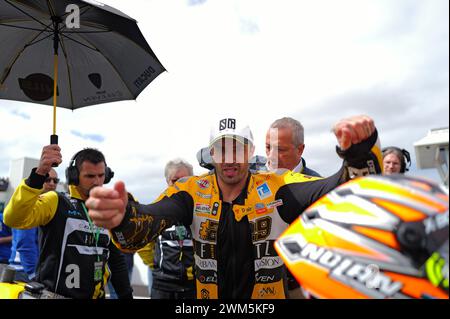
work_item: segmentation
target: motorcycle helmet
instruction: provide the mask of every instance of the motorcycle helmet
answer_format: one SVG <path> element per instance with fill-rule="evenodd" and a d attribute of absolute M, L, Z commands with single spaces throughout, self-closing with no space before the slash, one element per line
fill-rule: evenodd
<path fill-rule="evenodd" d="M 308 296 L 316 298 L 449 298 L 448 292 L 449 208 L 448 189 L 426 180 L 400 175 L 381 176 L 372 175 L 355 179 L 340 186 L 320 199 L 307 209 L 279 238 L 275 244 L 276 250 Z"/>

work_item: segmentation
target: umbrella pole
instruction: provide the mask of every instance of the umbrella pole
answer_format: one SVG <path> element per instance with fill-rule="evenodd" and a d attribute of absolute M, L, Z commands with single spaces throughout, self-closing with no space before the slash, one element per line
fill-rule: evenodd
<path fill-rule="evenodd" d="M 53 27 L 54 35 L 53 39 L 54 53 L 54 80 L 53 103 L 53 135 L 51 135 L 50 140 L 51 144 L 58 144 L 58 137 L 56 134 L 56 116 L 57 96 L 57 92 L 58 70 L 58 63 L 59 37 L 59 24 L 62 23 L 62 19 L 56 16 L 52 16 Z M 57 167 L 56 162 L 52 167 Z"/>
<path fill-rule="evenodd" d="M 59 38 L 59 25 L 62 21 L 60 17 L 53 16 L 52 18 L 54 31 L 54 39 L 53 37 L 54 45 L 54 80 L 53 103 L 53 133 L 50 137 L 50 144 L 58 144 L 58 135 L 56 135 L 56 117 L 57 97 L 57 93 L 58 71 L 58 60 Z M 58 163 L 53 163 L 51 167 L 58 167 Z"/>
<path fill-rule="evenodd" d="M 54 56 L 54 83 L 53 110 L 53 135 L 51 135 L 51 144 L 58 144 L 58 135 L 56 135 L 56 117 L 57 97 L 57 92 L 58 72 L 58 56 L 56 53 Z"/>

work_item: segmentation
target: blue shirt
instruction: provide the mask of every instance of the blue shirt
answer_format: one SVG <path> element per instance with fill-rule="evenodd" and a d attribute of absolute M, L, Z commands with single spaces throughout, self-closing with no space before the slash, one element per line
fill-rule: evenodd
<path fill-rule="evenodd" d="M 0 244 L 0 263 L 8 263 L 8 260 L 11 254 L 11 242 L 7 242 L 9 243 L 4 243 Z M 10 228 L 3 223 L 3 214 L 4 213 L 0 212 L 0 238 L 7 237 L 8 237 L 12 235 L 11 228 Z"/>
<path fill-rule="evenodd" d="M 38 228 L 36 227 L 31 229 L 25 230 L 12 229 L 13 237 L 10 257 L 9 261 L 10 265 L 14 266 L 16 270 L 25 272 L 31 281 L 35 276 L 36 269 L 38 262 L 39 255 L 38 234 Z"/>

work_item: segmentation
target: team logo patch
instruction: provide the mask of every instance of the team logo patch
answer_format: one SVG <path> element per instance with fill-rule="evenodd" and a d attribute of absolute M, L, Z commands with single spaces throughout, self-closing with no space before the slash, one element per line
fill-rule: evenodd
<path fill-rule="evenodd" d="M 188 181 L 190 177 L 191 176 L 184 176 L 186 177 L 182 177 L 176 181 L 179 183 L 184 183 Z"/>
<path fill-rule="evenodd" d="M 235 205 L 233 208 L 233 213 L 234 211 L 236 221 L 238 221 L 238 222 L 245 216 L 252 213 L 254 210 L 253 206 L 247 206 Z"/>
<path fill-rule="evenodd" d="M 210 194 L 205 194 L 200 192 L 196 192 L 196 195 L 200 197 L 201 198 L 207 199 L 211 199 L 212 197 L 212 195 Z"/>
<path fill-rule="evenodd" d="M 264 176 L 264 179 L 256 181 L 256 185 L 258 186 L 260 185 L 271 178 L 271 175 L 268 174 Z"/>
<path fill-rule="evenodd" d="M 210 182 L 209 181 L 205 179 L 200 179 L 202 180 L 198 180 L 197 183 L 201 189 L 205 189 L 209 188 L 210 184 Z"/>
<path fill-rule="evenodd" d="M 68 209 L 67 214 L 75 217 L 82 217 L 81 213 L 79 211 L 75 210 L 69 210 Z"/>
<path fill-rule="evenodd" d="M 252 208 L 250 206 L 246 207 L 247 206 L 242 206 L 235 209 L 235 212 L 240 214 L 244 215 L 248 214 L 252 212 Z"/>
<path fill-rule="evenodd" d="M 215 283 L 217 282 L 217 278 L 214 274 L 214 276 L 206 276 L 203 275 L 199 276 L 199 281 L 202 283 Z"/>
<path fill-rule="evenodd" d="M 267 204 L 267 208 L 273 208 L 283 205 L 283 203 L 282 199 L 278 199 L 278 200 L 271 202 Z"/>
<path fill-rule="evenodd" d="M 265 199 L 273 195 L 269 187 L 266 182 L 261 185 L 257 187 L 257 191 L 258 195 L 261 200 Z"/>
<path fill-rule="evenodd" d="M 268 211 L 267 210 L 267 209 L 263 203 L 257 203 L 255 206 L 255 210 L 257 214 L 262 214 Z"/>
<path fill-rule="evenodd" d="M 211 208 L 210 205 L 206 204 L 197 204 L 196 203 L 194 212 L 197 213 L 210 213 Z"/>

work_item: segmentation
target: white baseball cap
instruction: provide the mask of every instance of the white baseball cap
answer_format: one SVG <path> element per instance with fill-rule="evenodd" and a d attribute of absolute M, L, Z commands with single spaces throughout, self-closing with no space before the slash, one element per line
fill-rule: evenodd
<path fill-rule="evenodd" d="M 214 143 L 223 138 L 231 138 L 237 140 L 243 144 L 247 144 L 249 143 L 253 145 L 253 135 L 251 131 L 249 126 L 245 123 L 235 118 L 223 118 L 211 128 L 210 141 L 210 145 L 211 147 Z"/>

